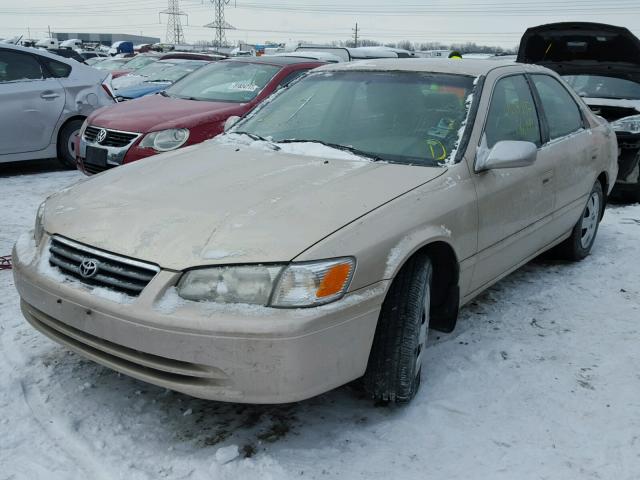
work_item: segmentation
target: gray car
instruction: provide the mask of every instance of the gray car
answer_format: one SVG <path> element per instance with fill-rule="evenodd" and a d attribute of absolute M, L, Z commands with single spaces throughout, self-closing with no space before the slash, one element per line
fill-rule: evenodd
<path fill-rule="evenodd" d="M 95 109 L 115 103 L 110 86 L 110 74 L 47 52 L 18 46 L 2 44 L 0 48 L 0 104 L 2 108 L 0 115 L 0 163 L 33 159 L 57 157 L 66 167 L 75 167 L 75 141 L 84 120 Z"/>
<path fill-rule="evenodd" d="M 139 379 L 199 397 L 235 402 L 278 403 L 306 399 L 363 376 L 368 395 L 379 400 L 409 402 L 419 386 L 428 329 L 453 331 L 459 309 L 491 285 L 547 249 L 557 247 L 564 257 L 576 261 L 589 255 L 617 170 L 617 137 L 556 74 L 546 68 L 486 60 L 393 59 L 345 63 L 322 67 L 293 83 L 216 139 L 113 169 L 49 198 L 38 211 L 34 231 L 22 235 L 13 251 L 15 281 L 26 319 L 39 331 L 88 358 Z M 251 83 L 235 84 L 236 89 L 253 88 Z"/>

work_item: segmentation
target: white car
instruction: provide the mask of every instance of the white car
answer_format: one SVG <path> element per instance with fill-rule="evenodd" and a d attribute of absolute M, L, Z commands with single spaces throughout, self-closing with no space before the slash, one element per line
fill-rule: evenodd
<path fill-rule="evenodd" d="M 0 163 L 14 161 L 56 157 L 66 166 L 75 168 L 75 140 L 86 117 L 96 109 L 115 103 L 110 84 L 110 74 L 45 51 L 12 45 L 2 44 L 0 48 L 0 104 L 2 108 L 0 116 Z"/>

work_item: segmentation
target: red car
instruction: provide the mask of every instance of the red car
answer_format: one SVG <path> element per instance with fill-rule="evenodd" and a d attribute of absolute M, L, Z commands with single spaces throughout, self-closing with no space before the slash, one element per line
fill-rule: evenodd
<path fill-rule="evenodd" d="M 89 175 L 160 153 L 195 144 L 212 138 L 223 132 L 226 120 L 232 116 L 241 116 L 250 111 L 277 89 L 286 85 L 307 71 L 326 63 L 308 58 L 266 56 L 228 59 L 205 66 L 174 84 L 165 91 L 98 110 L 88 117 L 80 133 L 77 158 L 79 168 Z"/>

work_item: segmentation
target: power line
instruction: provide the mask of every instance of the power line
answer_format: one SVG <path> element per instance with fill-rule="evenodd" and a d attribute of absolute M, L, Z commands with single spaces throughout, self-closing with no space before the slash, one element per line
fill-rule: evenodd
<path fill-rule="evenodd" d="M 168 8 L 158 14 L 165 14 L 168 16 L 167 21 L 167 29 L 166 38 L 168 43 L 177 44 L 184 44 L 185 42 L 183 28 L 181 22 L 181 16 L 187 16 L 187 14 L 181 11 L 179 5 L 179 0 L 168 0 Z"/>

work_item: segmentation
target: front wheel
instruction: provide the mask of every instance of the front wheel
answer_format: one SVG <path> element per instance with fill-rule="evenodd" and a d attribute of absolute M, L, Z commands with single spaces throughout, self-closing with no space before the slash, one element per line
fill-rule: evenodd
<path fill-rule="evenodd" d="M 76 119 L 65 124 L 60 130 L 57 148 L 58 160 L 67 168 L 72 169 L 76 168 L 76 162 L 75 141 L 80 132 L 84 120 Z"/>
<path fill-rule="evenodd" d="M 558 250 L 562 257 L 569 260 L 577 261 L 586 257 L 590 252 L 594 243 L 597 233 L 599 224 L 604 206 L 604 196 L 600 182 L 596 181 L 588 198 L 585 208 L 581 217 L 573 229 L 570 237 L 558 246 Z"/>
<path fill-rule="evenodd" d="M 375 400 L 402 403 L 409 402 L 415 395 L 419 387 L 423 359 L 429 325 L 430 291 L 432 276 L 432 265 L 428 255 L 418 254 L 409 260 L 402 268 L 394 280 L 383 303 L 375 334 L 367 368 L 363 379 L 365 391 Z"/>

